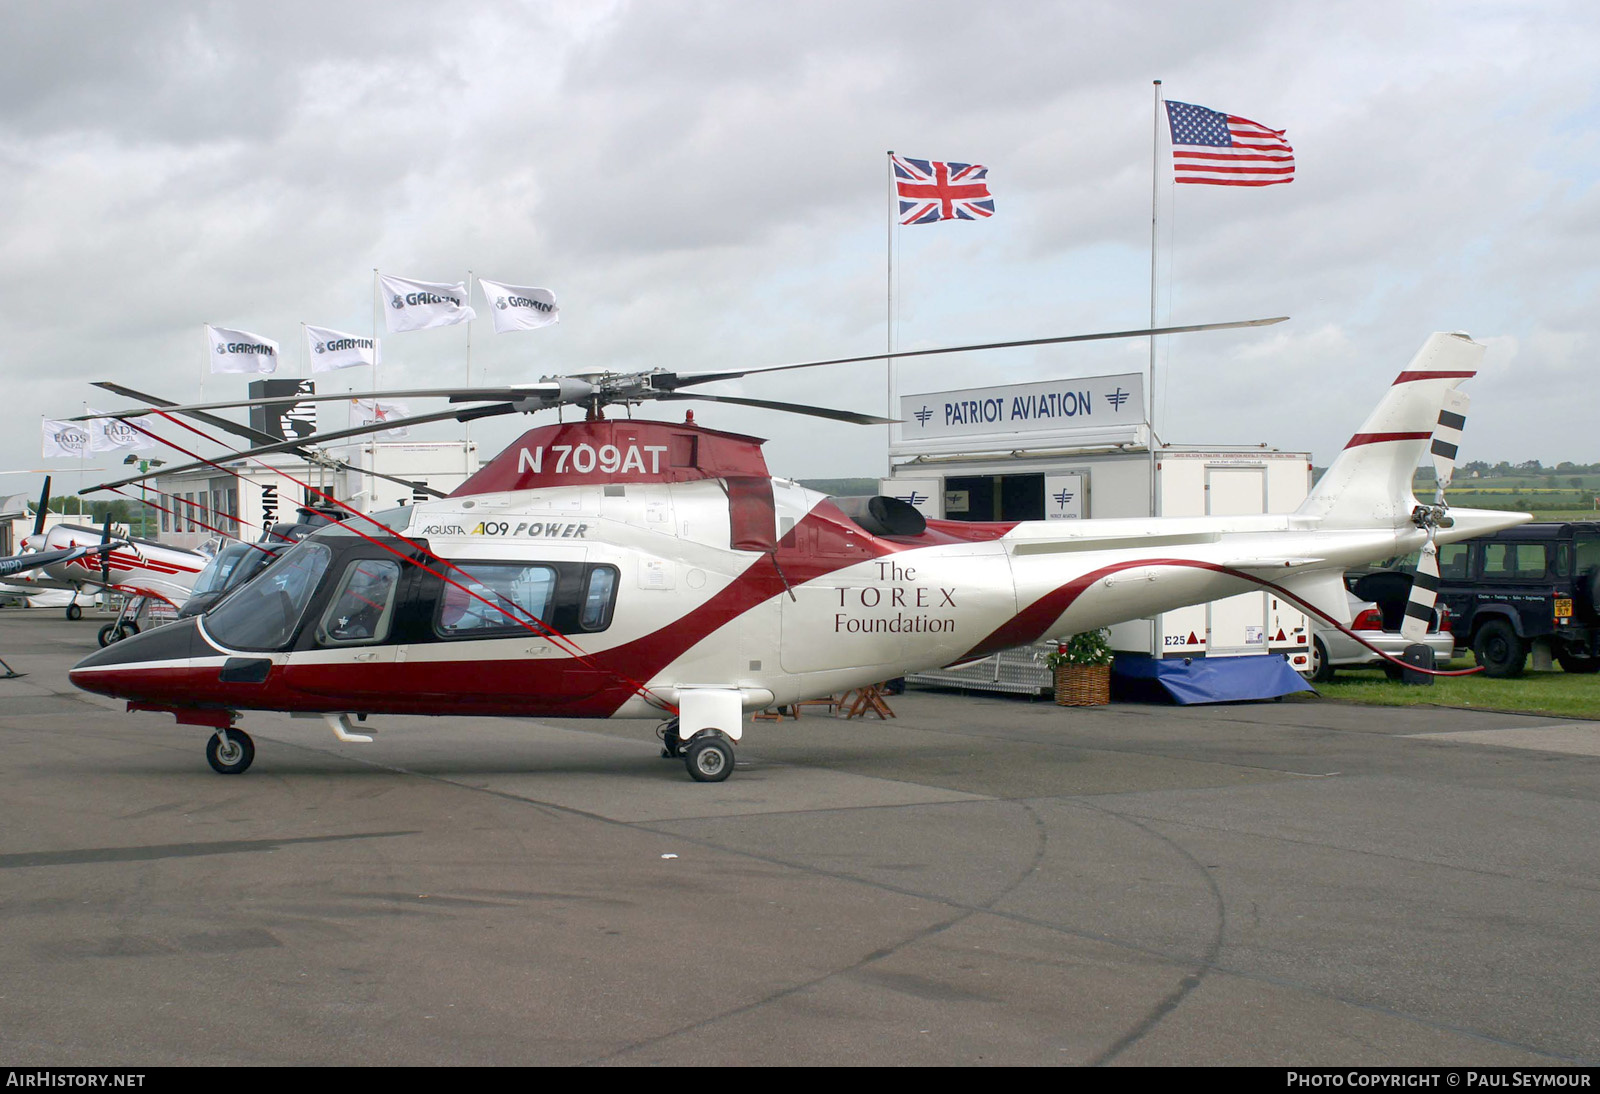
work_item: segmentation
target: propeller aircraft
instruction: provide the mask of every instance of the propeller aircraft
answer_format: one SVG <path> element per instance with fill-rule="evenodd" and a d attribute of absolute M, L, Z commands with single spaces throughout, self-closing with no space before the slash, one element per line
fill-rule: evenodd
<path fill-rule="evenodd" d="M 385 714 L 659 719 L 664 756 L 681 759 L 698 782 L 728 778 L 747 713 L 1194 604 L 1266 586 L 1324 617 L 1350 624 L 1342 571 L 1354 565 L 1513 526 L 1529 515 L 1420 504 L 1411 493 L 1412 474 L 1458 384 L 1475 373 L 1483 348 L 1462 333 L 1431 335 L 1296 512 L 1275 515 L 985 523 L 931 520 L 894 498 L 834 499 L 768 473 L 758 438 L 682 423 L 604 416 L 605 406 L 684 398 L 772 407 L 849 421 L 883 423 L 873 415 L 683 391 L 694 385 L 762 372 L 594 374 L 503 388 L 412 391 L 483 405 L 419 416 L 404 422 L 483 417 L 578 404 L 587 418 L 531 428 L 448 497 L 331 524 L 307 537 L 203 615 L 145 633 L 89 656 L 70 672 L 74 685 L 210 730 L 207 759 L 218 773 L 244 772 L 255 753 L 240 712 L 262 709 L 322 717 L 339 741 L 372 741 L 350 719 Z M 227 457 L 229 461 L 282 449 L 266 446 Z M 323 443 L 361 432 L 348 429 L 314 438 Z"/>

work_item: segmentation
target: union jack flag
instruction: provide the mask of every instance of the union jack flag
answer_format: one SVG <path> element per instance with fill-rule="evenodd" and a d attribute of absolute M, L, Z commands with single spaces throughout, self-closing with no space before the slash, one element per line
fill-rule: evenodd
<path fill-rule="evenodd" d="M 930 223 L 950 219 L 975 220 L 985 219 L 994 215 L 995 207 L 986 182 L 988 168 L 981 165 L 907 158 L 890 154 L 899 198 L 899 208 L 902 225 Z"/>
<path fill-rule="evenodd" d="M 1166 104 L 1173 147 L 1176 183 L 1242 186 L 1262 186 L 1293 182 L 1294 170 L 1293 148 L 1284 138 L 1285 133 L 1246 119 L 1191 104 L 1167 100 Z"/>

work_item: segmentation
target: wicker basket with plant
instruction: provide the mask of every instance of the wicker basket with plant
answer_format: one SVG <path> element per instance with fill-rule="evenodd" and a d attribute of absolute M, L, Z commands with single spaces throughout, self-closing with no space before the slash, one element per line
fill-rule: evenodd
<path fill-rule="evenodd" d="M 1101 629 L 1076 634 L 1057 644 L 1056 649 L 1045 657 L 1045 662 L 1052 670 L 1056 702 L 1060 705 L 1073 706 L 1101 705 L 1109 702 L 1110 671 L 1113 655 L 1109 642 L 1109 630 Z"/>

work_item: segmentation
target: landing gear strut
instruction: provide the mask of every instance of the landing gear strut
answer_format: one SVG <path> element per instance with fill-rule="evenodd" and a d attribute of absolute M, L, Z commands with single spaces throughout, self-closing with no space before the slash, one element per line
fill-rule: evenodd
<path fill-rule="evenodd" d="M 663 743 L 661 754 L 662 759 L 679 759 L 683 758 L 682 741 L 679 735 L 679 719 L 673 718 L 661 724 L 656 733 Z"/>
<path fill-rule="evenodd" d="M 218 730 L 208 741 L 206 751 L 208 763 L 218 774 L 241 774 L 250 767 L 254 756 L 253 740 L 242 730 L 235 728 Z"/>

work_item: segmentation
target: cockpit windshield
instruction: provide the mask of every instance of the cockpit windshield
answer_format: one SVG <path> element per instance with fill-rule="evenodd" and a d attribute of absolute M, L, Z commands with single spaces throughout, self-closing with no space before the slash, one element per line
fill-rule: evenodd
<path fill-rule="evenodd" d="M 197 595 L 219 591 L 227 587 L 233 575 L 247 556 L 259 550 L 251 543 L 235 542 L 222 549 L 205 567 L 195 581 L 191 594 Z"/>
<path fill-rule="evenodd" d="M 327 546 L 307 540 L 290 549 L 258 577 L 232 594 L 205 617 L 205 629 L 222 645 L 234 648 L 253 650 L 278 650 L 289 642 L 305 609 L 330 563 L 333 554 Z"/>

